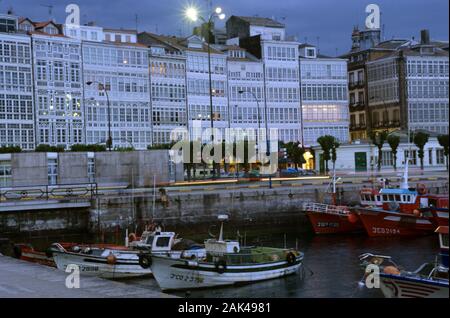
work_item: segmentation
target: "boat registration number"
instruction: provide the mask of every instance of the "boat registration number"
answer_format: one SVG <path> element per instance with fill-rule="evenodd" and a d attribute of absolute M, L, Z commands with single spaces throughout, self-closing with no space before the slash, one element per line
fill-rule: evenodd
<path fill-rule="evenodd" d="M 98 266 L 91 266 L 77 265 L 77 268 L 78 266 L 80 272 L 95 272 L 99 271 L 99 270 Z M 66 267 L 67 269 L 67 266 Z"/>
<path fill-rule="evenodd" d="M 339 227 L 339 223 L 327 222 L 318 222 L 317 225 L 318 227 L 323 228 L 337 228 Z"/>
<path fill-rule="evenodd" d="M 191 275 L 187 275 L 171 273 L 170 278 L 170 279 L 187 282 L 202 283 L 203 283 L 203 278 L 197 276 Z"/>
<path fill-rule="evenodd" d="M 372 232 L 375 234 L 400 234 L 400 230 L 398 229 L 386 228 L 372 227 Z"/>

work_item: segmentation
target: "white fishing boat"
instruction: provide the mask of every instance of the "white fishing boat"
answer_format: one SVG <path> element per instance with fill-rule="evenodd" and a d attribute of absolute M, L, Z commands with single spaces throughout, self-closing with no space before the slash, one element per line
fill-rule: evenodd
<path fill-rule="evenodd" d="M 290 249 L 286 249 L 262 247 L 241 247 L 238 241 L 223 240 L 223 222 L 218 239 L 209 239 L 205 241 L 206 257 L 194 259 L 178 258 L 154 254 L 142 254 L 140 258 L 146 258 L 151 265 L 152 272 L 157 282 L 162 290 L 181 290 L 231 285 L 239 283 L 247 283 L 277 278 L 296 273 L 302 265 L 303 253 Z M 226 220 L 228 216 L 219 216 L 220 220 Z"/>
<path fill-rule="evenodd" d="M 360 256 L 361 263 L 366 269 L 368 265 L 377 265 L 379 268 L 380 288 L 383 294 L 387 298 L 449 298 L 449 291 L 448 244 L 448 226 L 441 226 L 436 231 L 439 235 L 440 240 L 441 252 L 438 259 L 434 262 L 422 264 L 416 271 L 412 272 L 404 270 L 394 262 L 390 256 L 375 255 L 367 253 Z"/>
<path fill-rule="evenodd" d="M 103 245 L 76 245 L 69 248 L 64 248 L 60 243 L 54 243 L 50 249 L 57 268 L 65 271 L 68 265 L 76 265 L 80 270 L 81 274 L 98 276 L 99 277 L 113 279 L 144 276 L 152 273 L 150 267 L 145 258 L 140 258 L 139 253 L 143 250 L 151 252 L 157 255 L 168 255 L 172 257 L 187 257 L 191 259 L 204 256 L 205 252 L 204 248 L 193 242 L 181 239 L 177 239 L 174 232 L 144 232 L 140 240 L 125 246 Z"/>

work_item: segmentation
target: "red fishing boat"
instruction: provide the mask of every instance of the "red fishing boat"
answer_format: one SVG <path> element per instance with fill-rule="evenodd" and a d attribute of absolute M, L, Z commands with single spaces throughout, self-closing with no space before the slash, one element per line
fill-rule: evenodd
<path fill-rule="evenodd" d="M 356 209 L 360 219 L 368 235 L 372 237 L 383 236 L 410 236 L 432 234 L 438 225 L 448 225 L 448 197 L 443 195 L 434 195 L 428 194 L 424 185 L 419 185 L 415 188 L 410 188 L 408 184 L 408 168 L 406 164 L 403 180 L 401 187 L 396 189 L 388 188 L 384 188 L 380 190 L 380 195 L 383 206 L 376 208 L 361 207 Z"/>
<path fill-rule="evenodd" d="M 352 211 L 352 209 L 347 206 L 340 206 L 336 205 L 336 178 L 335 173 L 333 173 L 332 186 L 333 188 L 331 193 L 333 202 L 332 205 L 317 203 L 307 203 L 304 208 L 304 210 L 316 234 L 337 234 L 359 232 L 364 232 L 364 227 L 356 213 Z M 378 206 L 381 204 L 377 189 L 363 188 L 360 193 L 360 205 L 366 207 L 371 207 Z"/>

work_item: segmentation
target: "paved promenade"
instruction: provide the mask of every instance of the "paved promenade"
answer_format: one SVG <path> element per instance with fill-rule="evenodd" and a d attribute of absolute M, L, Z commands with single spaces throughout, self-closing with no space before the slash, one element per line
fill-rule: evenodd
<path fill-rule="evenodd" d="M 0 298 L 170 298 L 174 297 L 163 293 L 156 288 L 152 289 L 128 284 L 118 281 L 113 281 L 92 277 L 86 277 L 82 276 L 80 280 L 81 285 L 81 289 L 68 289 L 65 285 L 66 273 L 52 268 L 30 263 L 12 258 L 0 255 Z M 154 280 L 150 276 L 149 280 Z"/>

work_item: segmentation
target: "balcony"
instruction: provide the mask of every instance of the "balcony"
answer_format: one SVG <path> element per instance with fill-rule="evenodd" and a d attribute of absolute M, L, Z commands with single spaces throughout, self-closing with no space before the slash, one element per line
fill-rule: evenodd
<path fill-rule="evenodd" d="M 352 131 L 361 130 L 365 130 L 367 127 L 368 126 L 364 123 L 352 123 L 350 126 L 350 130 Z"/>
<path fill-rule="evenodd" d="M 363 80 L 359 80 L 357 81 L 350 81 L 349 84 L 349 89 L 361 88 L 364 87 L 365 83 L 365 81 Z"/>

